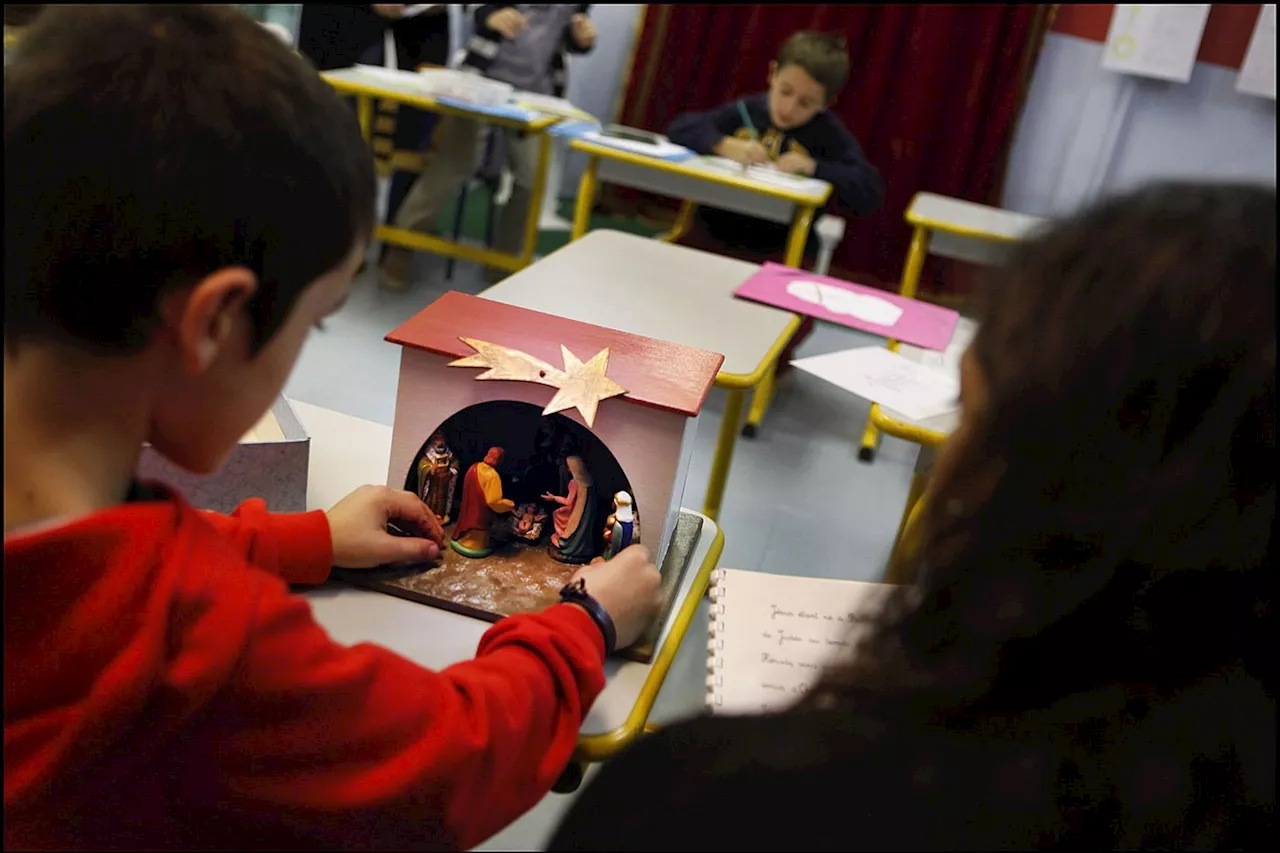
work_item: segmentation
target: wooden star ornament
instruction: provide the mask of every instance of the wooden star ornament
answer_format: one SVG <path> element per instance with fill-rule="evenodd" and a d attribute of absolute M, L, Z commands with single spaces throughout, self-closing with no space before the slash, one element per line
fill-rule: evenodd
<path fill-rule="evenodd" d="M 592 427 L 600 401 L 628 392 L 606 375 L 610 349 L 604 348 L 584 364 L 566 346 L 560 345 L 565 368 L 561 370 L 526 353 L 511 348 L 469 338 L 459 339 L 475 350 L 476 354 L 453 361 L 449 366 L 486 368 L 485 372 L 478 375 L 476 380 L 503 380 L 532 382 L 556 388 L 556 393 L 542 412 L 546 415 L 572 408 L 578 409 L 588 427 Z"/>

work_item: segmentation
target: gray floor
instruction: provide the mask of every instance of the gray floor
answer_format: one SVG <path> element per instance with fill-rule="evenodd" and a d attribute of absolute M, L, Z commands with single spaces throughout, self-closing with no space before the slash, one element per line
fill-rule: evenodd
<path fill-rule="evenodd" d="M 869 405 L 810 375 L 793 371 L 781 382 L 775 402 L 756 440 L 739 439 L 720 520 L 727 540 L 721 565 L 776 573 L 869 580 L 879 579 L 899 520 L 917 452 L 915 446 L 887 437 L 873 466 L 857 461 L 857 446 Z M 419 255 L 416 285 L 407 293 L 391 293 L 380 288 L 369 271 L 356 280 L 345 307 L 308 341 L 285 392 L 291 398 L 389 425 L 393 421 L 400 348 L 382 341 L 385 334 L 449 289 L 477 293 L 485 288 L 476 266 L 459 261 L 452 282 L 444 280 L 445 260 Z M 652 718 L 662 723 L 700 710 L 705 686 L 705 621 L 698 620 L 673 666 Z M 478 850 L 540 850 L 571 798 L 552 794 L 519 821 Z M 698 424 L 697 442 L 683 502 L 686 507 L 701 508 L 723 405 L 723 393 L 714 388 Z M 801 355 L 819 354 L 877 342 L 878 338 L 822 325 L 800 350 Z"/>

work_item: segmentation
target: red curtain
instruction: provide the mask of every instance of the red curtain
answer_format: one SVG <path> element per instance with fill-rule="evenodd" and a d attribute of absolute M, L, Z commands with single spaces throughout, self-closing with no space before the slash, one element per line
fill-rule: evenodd
<path fill-rule="evenodd" d="M 1032 5 L 733 5 L 653 4 L 648 9 L 625 93 L 622 120 L 631 125 L 662 132 L 679 112 L 708 109 L 740 95 L 766 89 L 767 67 L 789 34 L 802 29 L 844 33 L 851 58 L 851 80 L 833 108 L 861 142 L 869 158 L 884 176 L 887 196 L 880 210 L 867 218 L 851 219 L 833 266 L 865 283 L 896 287 L 911 234 L 902 216 L 914 193 L 928 191 L 990 204 L 1000 183 L 1022 93 L 1051 7 Z M 940 266 L 926 271 L 925 286 L 946 291 L 948 283 Z"/>

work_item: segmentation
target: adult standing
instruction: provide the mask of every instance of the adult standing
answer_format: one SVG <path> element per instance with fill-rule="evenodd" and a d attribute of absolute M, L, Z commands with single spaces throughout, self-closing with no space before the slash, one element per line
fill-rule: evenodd
<path fill-rule="evenodd" d="M 594 46 L 598 31 L 588 15 L 588 4 L 502 5 L 480 5 L 474 13 L 475 33 L 468 41 L 462 68 L 511 85 L 520 90 L 562 97 L 566 86 L 567 54 L 587 54 Z M 476 166 L 485 142 L 486 126 L 474 120 L 451 116 L 441 120 L 434 141 L 434 157 L 429 161 L 394 218 L 398 227 L 421 232 L 431 232 L 444 205 L 455 197 Z M 512 254 L 520 250 L 538 162 L 538 140 L 510 130 L 505 137 L 507 163 L 513 175 L 512 193 L 500 216 L 495 237 L 495 249 Z M 384 285 L 397 291 L 409 287 L 412 250 L 390 246 L 384 253 L 381 271 Z M 498 271 L 491 271 L 490 280 L 495 280 Z"/>
<path fill-rule="evenodd" d="M 415 14 L 405 15 L 408 6 L 401 4 L 347 5 L 325 4 L 302 4 L 298 49 L 322 71 L 349 67 L 358 63 L 381 65 L 387 63 L 386 49 L 388 29 L 393 37 L 395 67 L 412 72 L 423 65 L 444 66 L 448 61 L 450 38 L 449 18 L 446 4 L 432 5 Z M 436 114 L 400 105 L 397 110 L 393 146 L 395 150 L 423 151 L 428 147 L 437 119 Z M 392 222 L 414 180 L 414 174 L 393 170 L 388 196 L 387 221 Z"/>

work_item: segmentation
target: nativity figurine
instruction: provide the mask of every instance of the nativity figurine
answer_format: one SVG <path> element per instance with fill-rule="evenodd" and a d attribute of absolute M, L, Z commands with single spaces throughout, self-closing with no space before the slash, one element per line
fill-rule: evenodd
<path fill-rule="evenodd" d="M 476 559 L 489 556 L 493 551 L 490 542 L 491 528 L 497 516 L 512 512 L 515 503 L 503 497 L 503 485 L 497 470 L 505 454 L 501 447 L 491 447 L 482 461 L 471 466 L 464 477 L 457 526 L 450 544 L 454 551 L 465 557 Z"/>
<path fill-rule="evenodd" d="M 540 505 L 536 503 L 524 503 L 517 506 L 512 515 L 512 534 L 521 541 L 535 544 L 541 541 L 547 516 L 546 510 Z"/>
<path fill-rule="evenodd" d="M 544 500 L 559 504 L 552 517 L 554 531 L 551 538 L 550 555 L 557 561 L 572 564 L 586 564 L 598 555 L 596 536 L 598 520 L 597 503 L 590 474 L 580 456 L 573 455 L 566 458 L 566 465 L 571 476 L 565 496 L 559 496 L 547 493 L 542 496 Z"/>
<path fill-rule="evenodd" d="M 603 536 L 604 559 L 608 560 L 638 540 L 633 502 L 631 495 L 625 491 L 618 491 L 613 498 L 614 507 L 613 512 L 606 520 Z"/>
<path fill-rule="evenodd" d="M 418 465 L 418 484 L 419 496 L 430 510 L 444 526 L 450 522 L 455 489 L 458 476 L 458 470 L 456 458 L 447 443 L 443 433 L 437 432 L 430 438 L 427 449 Z"/>

